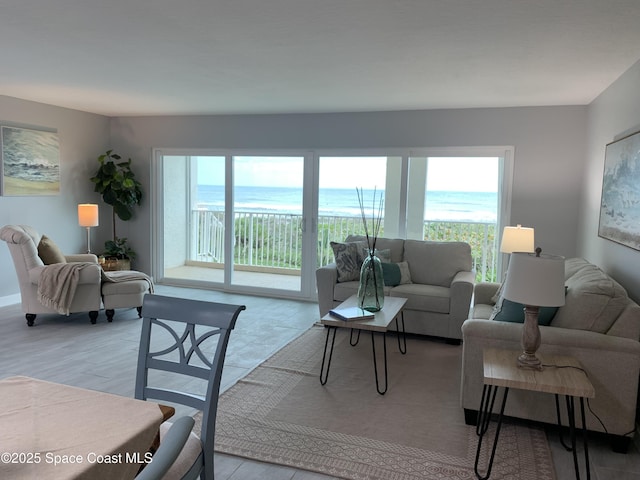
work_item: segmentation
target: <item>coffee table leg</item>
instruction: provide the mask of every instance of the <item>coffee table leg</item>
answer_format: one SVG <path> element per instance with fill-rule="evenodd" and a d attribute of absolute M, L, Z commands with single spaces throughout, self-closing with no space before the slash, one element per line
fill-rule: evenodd
<path fill-rule="evenodd" d="M 381 391 L 379 384 L 377 364 L 375 345 L 375 340 L 374 333 L 375 332 L 371 331 L 371 338 L 373 355 L 374 371 L 376 383 L 376 388 L 378 393 L 382 395 L 386 393 L 388 386 L 387 358 L 386 339 L 386 331 L 383 335 L 383 341 L 384 363 L 384 390 Z"/>
<path fill-rule="evenodd" d="M 406 335 L 403 312 L 401 311 L 399 315 L 401 318 L 402 332 L 400 332 L 398 321 L 398 316 L 395 317 L 397 336 L 398 334 L 398 345 L 400 353 L 404 355 L 407 351 L 406 344 Z M 402 337 L 402 346 L 401 343 L 401 335 Z"/>
<path fill-rule="evenodd" d="M 326 337 L 323 357 L 320 374 L 320 381 L 321 385 L 325 385 L 328 379 L 331 361 L 334 345 L 337 327 L 328 326 L 327 329 L 327 333 Z M 326 369 L 325 372 L 325 360 L 327 360 L 327 351 L 330 333 L 333 333 Z"/>
<path fill-rule="evenodd" d="M 350 344 L 351 346 L 355 346 L 357 345 L 359 341 L 361 329 L 353 329 L 353 327 L 350 331 Z M 357 331 L 357 335 L 354 342 L 353 336 L 354 330 Z"/>

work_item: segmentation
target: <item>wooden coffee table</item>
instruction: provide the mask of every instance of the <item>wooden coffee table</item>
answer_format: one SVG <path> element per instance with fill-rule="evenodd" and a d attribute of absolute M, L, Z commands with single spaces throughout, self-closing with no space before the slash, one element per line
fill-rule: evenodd
<path fill-rule="evenodd" d="M 406 337 L 403 313 L 403 309 L 408 299 L 397 297 L 391 297 L 385 296 L 383 309 L 374 313 L 374 318 L 360 321 L 343 321 L 328 314 L 321 318 L 321 323 L 327 327 L 327 333 L 320 375 L 320 384 L 325 385 L 328 379 L 336 332 L 338 328 L 350 328 L 350 346 L 358 345 L 361 330 L 370 331 L 373 355 L 374 372 L 377 392 L 382 395 L 386 393 L 388 384 L 386 336 L 390 323 L 395 320 L 398 337 L 398 347 L 401 354 L 406 354 Z M 380 388 L 374 336 L 375 332 L 382 333 L 383 339 L 384 363 L 384 389 Z M 341 307 L 356 307 L 358 302 L 357 296 L 353 295 L 338 306 Z M 329 348 L 329 338 L 332 334 L 331 343 Z"/>

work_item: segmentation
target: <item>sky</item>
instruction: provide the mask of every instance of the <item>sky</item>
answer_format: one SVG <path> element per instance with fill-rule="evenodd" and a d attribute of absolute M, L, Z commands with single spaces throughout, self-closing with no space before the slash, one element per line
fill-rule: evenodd
<path fill-rule="evenodd" d="M 498 188 L 498 158 L 474 158 L 430 157 L 427 184 L 427 191 L 485 191 L 496 192 Z M 358 187 L 367 189 L 384 188 L 385 183 L 386 157 L 320 157 L 320 167 L 319 184 L 321 188 L 353 188 Z M 245 157 L 234 157 L 234 180 L 239 186 L 302 187 L 303 171 L 303 157 Z M 200 184 L 222 185 L 224 181 L 224 157 L 198 157 L 198 180 Z"/>

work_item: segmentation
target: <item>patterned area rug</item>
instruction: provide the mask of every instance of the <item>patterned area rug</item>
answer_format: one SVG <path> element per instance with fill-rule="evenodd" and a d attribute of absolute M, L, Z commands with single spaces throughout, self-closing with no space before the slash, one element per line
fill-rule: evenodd
<path fill-rule="evenodd" d="M 371 336 L 364 333 L 355 348 L 349 345 L 348 329 L 338 329 L 328 382 L 323 387 L 318 379 L 326 334 L 324 328 L 315 326 L 285 347 L 222 395 L 220 399 L 216 435 L 216 451 L 261 461 L 284 465 L 352 480 L 387 479 L 401 480 L 436 479 L 476 479 L 473 468 L 477 443 L 475 428 L 465 425 L 463 411 L 459 404 L 461 348 L 432 340 L 413 337 L 408 338 L 406 355 L 399 354 L 395 335 L 387 337 L 389 388 L 384 396 L 376 393 L 372 359 Z M 555 476 L 549 445 L 543 430 L 515 421 L 503 426 L 491 478 L 496 479 L 531 480 L 554 480 Z M 376 336 L 376 352 L 381 355 L 382 336 Z M 482 457 L 480 466 L 486 465 L 486 457 Z M 492 435 L 485 444 L 491 446 Z"/>

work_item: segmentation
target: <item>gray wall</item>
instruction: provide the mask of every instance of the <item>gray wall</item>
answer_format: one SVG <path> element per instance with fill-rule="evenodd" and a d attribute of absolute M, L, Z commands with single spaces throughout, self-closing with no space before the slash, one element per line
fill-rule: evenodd
<path fill-rule="evenodd" d="M 640 252 L 602 238 L 598 237 L 598 228 L 605 150 L 605 145 L 625 135 L 640 130 L 640 65 L 639 61 L 606 90 L 590 105 L 588 115 L 588 139 L 580 227 L 578 237 L 578 253 L 598 265 L 610 274 L 623 285 L 634 300 L 640 301 Z"/>
<path fill-rule="evenodd" d="M 54 196 L 0 197 L 0 226 L 8 224 L 28 224 L 54 240 L 65 253 L 86 252 L 86 230 L 77 225 L 77 203 L 99 203 L 100 198 L 93 190 L 93 185 L 89 180 L 97 167 L 96 157 L 107 148 L 109 136 L 109 118 L 17 99 L 0 95 L 0 123 L 20 124 L 24 126 L 36 126 L 58 129 L 60 150 L 61 194 Z M 6 297 L 11 297 L 19 293 L 15 270 L 7 247 L 0 241 L 0 305 Z M 100 243 L 97 239 L 103 229 L 109 235 L 109 218 L 105 209 L 101 207 L 100 218 L 101 226 L 92 230 L 92 246 L 101 247 L 104 241 Z"/>
<path fill-rule="evenodd" d="M 168 117 L 125 117 L 111 119 L 112 146 L 121 154 L 134 158 L 134 170 L 144 186 L 147 195 L 134 220 L 119 228 L 119 235 L 128 237 L 139 254 L 136 267 L 150 272 L 151 262 L 149 253 L 151 248 L 150 167 L 152 148 L 347 148 L 424 147 L 515 145 L 512 221 L 536 228 L 536 242 L 545 252 L 571 256 L 575 256 L 586 140 L 587 106 L 543 107 L 417 111 L 370 113 Z"/>
<path fill-rule="evenodd" d="M 101 226 L 92 230 L 92 244 L 96 252 L 111 235 L 110 212 L 95 193 L 88 179 L 95 172 L 97 156 L 110 147 L 123 156 L 132 158 L 134 171 L 144 187 L 145 197 L 130 222 L 117 222 L 117 236 L 128 237 L 138 254 L 135 268 L 151 273 L 151 160 L 153 148 L 359 148 L 515 145 L 512 222 L 535 227 L 537 242 L 546 252 L 572 256 L 576 254 L 578 223 L 583 182 L 588 106 L 415 111 L 371 113 L 165 117 L 125 117 L 109 119 L 101 116 L 0 96 L 0 120 L 56 128 L 60 138 L 61 152 L 62 194 L 54 197 L 0 197 L 0 224 L 17 223 L 31 224 L 54 239 L 65 251 L 74 252 L 85 250 L 85 231 L 77 226 L 76 205 L 83 202 L 95 202 L 101 205 Z M 0 264 L 5 274 L 0 279 L 0 298 L 17 294 L 19 290 L 6 246 L 0 249 Z"/>

